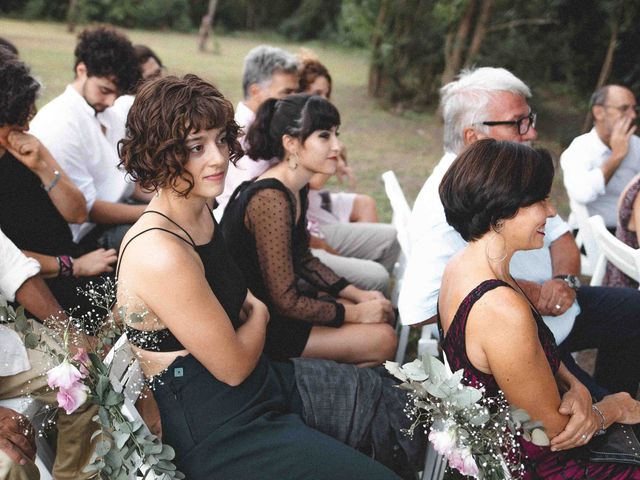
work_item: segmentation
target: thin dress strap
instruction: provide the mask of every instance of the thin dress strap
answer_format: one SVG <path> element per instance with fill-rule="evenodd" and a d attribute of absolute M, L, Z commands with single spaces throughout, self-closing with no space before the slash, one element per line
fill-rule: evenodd
<path fill-rule="evenodd" d="M 182 230 L 186 234 L 189 239 L 189 242 L 184 238 L 176 233 L 167 229 L 160 227 L 152 227 L 144 230 L 136 234 L 131 238 L 127 242 L 122 249 L 119 254 L 118 263 L 116 270 L 116 278 L 118 278 L 122 259 L 127 248 L 132 241 L 139 236 L 149 231 L 156 230 L 160 230 L 168 233 L 173 235 L 186 243 L 190 245 L 195 249 L 196 245 L 194 241 L 188 232 L 182 227 L 170 218 L 164 214 L 160 212 L 152 210 L 148 210 L 143 212 L 142 214 L 151 213 L 156 213 L 160 215 L 168 220 Z"/>

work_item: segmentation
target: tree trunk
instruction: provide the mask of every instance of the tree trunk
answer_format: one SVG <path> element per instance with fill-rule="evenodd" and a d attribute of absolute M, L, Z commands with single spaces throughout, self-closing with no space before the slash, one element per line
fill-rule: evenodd
<path fill-rule="evenodd" d="M 382 93 L 382 66 L 379 60 L 381 54 L 380 50 L 382 43 L 384 29 L 387 19 L 390 4 L 390 0 L 383 0 L 380 6 L 372 39 L 372 59 L 369 73 L 368 90 L 369 95 L 373 97 L 379 97 Z"/>
<path fill-rule="evenodd" d="M 605 85 L 610 75 L 613 63 L 614 54 L 617 46 L 620 23 L 618 17 L 615 17 L 612 22 L 611 34 L 608 47 L 594 91 Z M 584 120 L 582 131 L 586 132 L 591 128 L 592 120 L 592 113 L 590 108 Z"/>
<path fill-rule="evenodd" d="M 450 52 L 445 52 L 445 65 L 441 80 L 442 86 L 451 82 L 462 66 L 462 60 L 466 45 L 470 34 L 474 11 L 477 1 L 475 0 L 469 0 L 463 17 L 459 24 L 455 38 Z"/>
<path fill-rule="evenodd" d="M 206 43 L 209 36 L 209 32 L 213 24 L 213 21 L 218 1 L 216 0 L 209 0 L 207 13 L 203 17 L 200 26 L 198 38 L 199 36 L 198 47 L 199 51 L 203 52 L 206 51 Z"/>
<path fill-rule="evenodd" d="M 72 34 L 75 30 L 76 25 L 78 16 L 78 4 L 77 0 L 69 0 L 67 15 L 67 31 Z"/>
<path fill-rule="evenodd" d="M 483 0 L 480 13 L 477 20 L 475 30 L 464 64 L 464 68 L 469 68 L 472 64 L 472 62 L 477 55 L 487 30 L 487 25 L 491 16 L 491 12 L 493 4 L 493 0 Z"/>

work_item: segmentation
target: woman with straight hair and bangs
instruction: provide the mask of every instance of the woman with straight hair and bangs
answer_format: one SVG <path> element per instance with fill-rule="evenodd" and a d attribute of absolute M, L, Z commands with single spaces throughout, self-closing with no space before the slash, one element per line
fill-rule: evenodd
<path fill-rule="evenodd" d="M 394 315 L 390 302 L 379 292 L 361 290 L 340 277 L 310 253 L 306 219 L 308 184 L 312 176 L 319 173 L 330 174 L 335 173 L 340 145 L 337 138 L 340 119 L 337 109 L 327 100 L 319 96 L 296 94 L 280 100 L 270 99 L 262 104 L 247 134 L 248 154 L 253 159 L 277 157 L 280 161 L 252 182 L 245 182 L 236 189 L 227 207 L 221 225 L 230 248 L 249 284 L 250 290 L 268 306 L 272 319 L 268 325 L 265 353 L 276 360 L 300 357 L 322 358 L 364 366 L 378 365 L 393 356 L 398 343 L 392 326 Z"/>
<path fill-rule="evenodd" d="M 526 410 L 533 420 L 541 421 L 551 442 L 550 447 L 539 447 L 519 437 L 526 471 L 524 478 L 565 479 L 640 479 L 640 469 L 621 463 L 596 463 L 589 460 L 589 450 L 583 446 L 613 423 L 636 424 L 640 422 L 640 405 L 626 392 L 613 394 L 594 404 L 585 418 L 570 417 L 571 407 L 561 403 L 561 393 L 571 390 L 578 392 L 572 400 L 591 399 L 587 389 L 562 365 L 553 335 L 530 300 L 509 272 L 510 260 L 519 251 L 543 247 L 546 219 L 557 214 L 548 198 L 554 174 L 552 159 L 547 152 L 516 143 L 486 139 L 475 142 L 456 159 L 443 178 L 439 191 L 448 223 L 457 230 L 468 245 L 446 265 L 438 302 L 438 322 L 444 351 L 453 371 L 463 369 L 466 383 L 476 387 L 483 386 L 488 397 L 496 396 L 501 389 L 510 404 Z"/>
<path fill-rule="evenodd" d="M 127 135 L 121 144 L 122 166 L 141 186 L 156 192 L 148 207 L 124 239 L 117 271 L 118 284 L 117 305 L 126 308 L 125 322 L 128 339 L 151 383 L 160 414 L 163 442 L 176 449 L 176 466 L 191 480 L 373 479 L 388 480 L 399 478 L 381 464 L 303 423 L 302 403 L 291 363 L 272 364 L 262 353 L 269 316 L 267 308 L 248 291 L 244 278 L 225 247 L 225 241 L 212 215 L 213 199 L 222 192 L 229 160 L 235 161 L 241 154 L 232 106 L 212 85 L 191 74 L 183 78 L 168 77 L 148 82 L 138 94 L 127 118 Z"/>

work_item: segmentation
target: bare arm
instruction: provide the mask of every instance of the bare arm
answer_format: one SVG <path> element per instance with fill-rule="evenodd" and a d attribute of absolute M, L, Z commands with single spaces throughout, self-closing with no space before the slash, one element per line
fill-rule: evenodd
<path fill-rule="evenodd" d="M 62 169 L 43 144 L 34 136 L 23 132 L 13 131 L 8 136 L 6 148 L 20 161 L 39 177 L 43 186 L 52 188 L 48 193 L 53 203 L 58 210 L 68 223 L 83 223 L 88 217 L 86 201 L 83 195 Z M 55 171 L 60 172 L 57 181 Z"/>
<path fill-rule="evenodd" d="M 22 305 L 39 319 L 43 321 L 49 318 L 56 318 L 60 316 L 62 308 L 40 276 L 36 275 L 26 280 L 16 292 L 16 301 Z"/>
<path fill-rule="evenodd" d="M 567 232 L 551 243 L 550 248 L 553 276 L 560 275 L 580 275 L 580 252 L 576 244 L 573 236 L 571 232 Z"/>
<path fill-rule="evenodd" d="M 486 358 L 488 367 L 510 404 L 526 410 L 532 419 L 542 421 L 548 435 L 551 439 L 564 430 L 570 417 L 559 413 L 560 395 L 553 374 L 538 337 L 537 327 L 529 306 L 525 300 L 514 291 L 502 286 L 483 296 L 472 309 L 467 327 L 467 338 L 475 338 Z"/>
<path fill-rule="evenodd" d="M 138 241 L 131 244 L 127 263 L 121 269 L 120 276 L 127 281 L 130 288 L 169 329 L 188 351 L 192 354 L 218 379 L 232 386 L 239 385 L 250 375 L 257 363 L 263 348 L 268 316 L 264 305 L 248 296 L 245 308 L 248 312 L 247 319 L 236 332 L 226 313 L 206 281 L 202 264 L 196 253 L 181 241 L 159 233 L 151 232 Z"/>
<path fill-rule="evenodd" d="M 635 230 L 639 245 L 640 243 L 640 228 L 637 227 L 640 226 L 640 195 L 637 195 L 633 203 L 629 228 L 633 227 L 634 231 Z"/>
<path fill-rule="evenodd" d="M 121 203 L 116 203 L 96 200 L 91 209 L 89 215 L 91 221 L 100 224 L 112 224 L 116 225 L 123 224 L 132 224 L 136 222 L 146 207 L 146 205 L 132 205 Z"/>
<path fill-rule="evenodd" d="M 113 271 L 113 265 L 117 260 L 117 254 L 115 249 L 107 249 L 100 248 L 73 260 L 73 272 L 74 276 L 94 276 L 103 273 Z M 56 257 L 29 251 L 22 251 L 27 256 L 33 258 L 39 262 L 41 266 L 41 275 L 46 278 L 56 277 L 59 273 L 59 265 Z"/>

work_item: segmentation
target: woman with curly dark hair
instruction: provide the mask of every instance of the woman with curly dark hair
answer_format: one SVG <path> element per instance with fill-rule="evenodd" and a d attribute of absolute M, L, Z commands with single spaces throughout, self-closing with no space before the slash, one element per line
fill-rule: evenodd
<path fill-rule="evenodd" d="M 127 307 L 126 331 L 147 377 L 151 377 L 162 423 L 163 441 L 175 448 L 177 466 L 190 480 L 207 479 L 387 479 L 396 478 L 389 470 L 347 446 L 306 426 L 299 415 L 301 401 L 290 364 L 271 364 L 262 354 L 269 315 L 265 306 L 248 291 L 243 276 L 226 249 L 226 243 L 212 215 L 213 198 L 222 192 L 228 164 L 241 156 L 231 104 L 213 86 L 193 75 L 182 78 L 166 77 L 145 84 L 137 96 L 127 119 L 127 137 L 121 144 L 122 165 L 143 187 L 155 190 L 157 194 L 124 239 L 118 270 L 118 305 Z M 134 321 L 133 312 L 143 317 Z"/>

